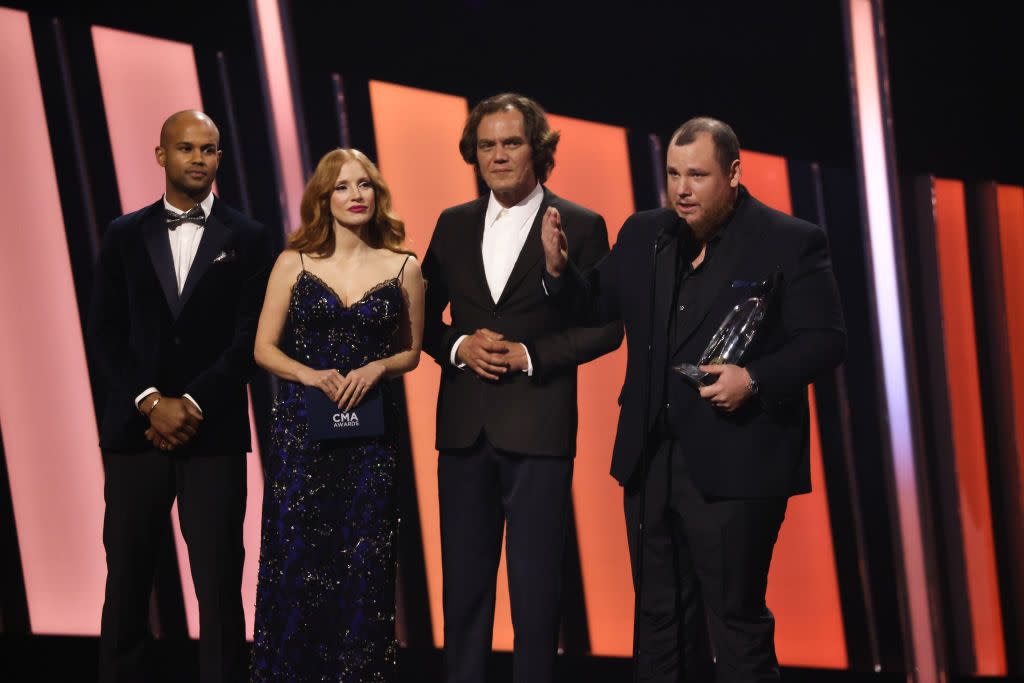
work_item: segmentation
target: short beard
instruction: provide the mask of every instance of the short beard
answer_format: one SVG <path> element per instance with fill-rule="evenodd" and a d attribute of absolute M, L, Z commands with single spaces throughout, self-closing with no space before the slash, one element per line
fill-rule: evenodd
<path fill-rule="evenodd" d="M 692 235 L 698 243 L 704 244 L 714 235 L 725 221 L 733 209 L 733 202 L 724 202 L 706 212 L 704 217 L 696 221 L 687 222 Z"/>

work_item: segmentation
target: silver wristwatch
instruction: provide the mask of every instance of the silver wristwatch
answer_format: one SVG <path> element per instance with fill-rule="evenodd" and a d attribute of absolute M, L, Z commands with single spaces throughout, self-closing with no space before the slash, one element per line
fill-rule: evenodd
<path fill-rule="evenodd" d="M 748 392 L 751 395 L 757 395 L 759 392 L 759 384 L 752 374 L 748 371 L 748 376 L 749 378 L 747 386 Z"/>

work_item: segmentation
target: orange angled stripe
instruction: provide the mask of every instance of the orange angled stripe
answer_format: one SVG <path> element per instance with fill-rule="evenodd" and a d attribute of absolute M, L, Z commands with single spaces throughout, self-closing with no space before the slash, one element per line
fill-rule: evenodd
<path fill-rule="evenodd" d="M 1011 368 L 1015 445 L 1018 460 L 1019 490 L 1024 492 L 1024 266 L 1024 187 L 1017 186 L 999 185 L 997 189 L 997 202 L 1003 272 L 1009 354 Z M 1017 513 L 1024 519 L 1024 508 Z"/>

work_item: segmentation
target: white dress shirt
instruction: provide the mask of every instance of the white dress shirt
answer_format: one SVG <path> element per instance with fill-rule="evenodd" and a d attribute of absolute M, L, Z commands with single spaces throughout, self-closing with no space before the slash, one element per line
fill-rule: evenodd
<path fill-rule="evenodd" d="M 538 183 L 528 196 L 512 207 L 503 207 L 491 192 L 485 215 L 483 236 L 481 246 L 485 275 L 493 303 L 497 303 L 505 287 L 534 222 L 543 201 L 543 187 Z M 466 335 L 462 335 L 456 341 L 451 350 L 451 362 L 459 368 L 465 367 L 456 361 L 456 352 Z M 527 374 L 532 376 L 533 369 L 528 350 L 523 344 L 527 357 Z"/>
<path fill-rule="evenodd" d="M 204 227 L 192 222 L 184 222 L 174 230 L 167 230 L 172 256 L 177 286 L 177 291 L 180 296 L 204 233 Z M 205 216 L 209 218 L 215 197 L 211 191 L 200 204 Z M 159 390 L 154 387 L 149 387 L 139 394 L 135 399 L 137 409 L 141 407 L 141 402 L 150 394 Z M 164 207 L 167 211 L 180 215 L 186 212 L 171 205 L 164 194 L 163 203 Z M 203 411 L 193 397 L 186 393 L 184 397 L 193 403 L 198 410 Z"/>

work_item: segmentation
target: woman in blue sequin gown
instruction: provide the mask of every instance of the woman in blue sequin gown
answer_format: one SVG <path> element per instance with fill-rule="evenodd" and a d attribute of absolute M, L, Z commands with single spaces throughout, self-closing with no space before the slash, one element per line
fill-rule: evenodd
<path fill-rule="evenodd" d="M 393 412 L 386 381 L 414 369 L 420 356 L 424 285 L 417 262 L 402 247 L 405 226 L 392 213 L 389 191 L 378 170 L 360 151 L 336 149 L 323 157 L 307 186 L 301 204 L 302 224 L 272 270 L 256 337 L 255 361 L 281 379 L 273 409 L 271 447 L 265 458 L 266 471 L 252 672 L 253 681 L 306 681 L 383 682 L 395 679 L 394 596 L 397 532 L 395 470 L 398 453 L 394 431 L 379 436 L 318 442 L 309 439 L 303 388 L 316 386 L 346 410 L 358 405 L 368 390 L 381 383 L 389 411 Z"/>

